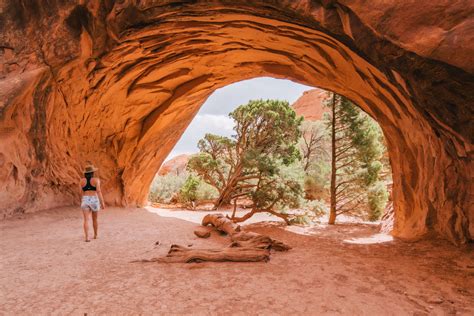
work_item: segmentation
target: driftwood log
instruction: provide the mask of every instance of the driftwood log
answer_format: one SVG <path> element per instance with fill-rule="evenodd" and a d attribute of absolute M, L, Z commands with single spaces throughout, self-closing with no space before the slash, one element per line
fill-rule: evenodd
<path fill-rule="evenodd" d="M 209 214 L 205 216 L 204 217 L 202 221 L 202 226 L 207 226 L 211 225 L 212 226 L 217 230 L 231 236 L 236 233 L 241 231 L 241 227 L 230 219 L 224 216 L 223 214 L 218 213 L 216 214 Z"/>
<path fill-rule="evenodd" d="M 272 249 L 276 251 L 288 251 L 291 247 L 279 241 L 273 239 L 268 236 L 252 232 L 243 231 L 240 226 L 234 223 L 228 218 L 221 214 L 208 214 L 203 218 L 202 223 L 203 226 L 211 225 L 218 231 L 229 236 L 232 242 L 226 247 L 220 248 L 206 248 L 202 249 L 185 247 L 178 245 L 172 245 L 168 253 L 165 257 L 149 259 L 150 260 L 137 260 L 140 262 L 186 263 L 210 261 L 215 262 L 231 261 L 236 262 L 255 262 L 262 261 L 267 262 L 270 258 L 270 252 Z M 204 230 L 198 228 L 194 233 L 199 237 Z"/>
<path fill-rule="evenodd" d="M 172 245 L 167 255 L 162 258 L 156 258 L 154 261 L 166 263 L 182 263 L 203 262 L 207 261 L 218 262 L 230 261 L 239 262 L 249 262 L 268 261 L 270 257 L 270 249 L 242 247 L 231 245 L 225 248 L 207 249 L 197 249 L 189 248 L 178 245 Z"/>

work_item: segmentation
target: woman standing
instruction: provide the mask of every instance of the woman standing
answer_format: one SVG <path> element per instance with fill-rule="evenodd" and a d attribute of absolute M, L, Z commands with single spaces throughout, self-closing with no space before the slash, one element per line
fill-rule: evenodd
<path fill-rule="evenodd" d="M 84 220 L 84 225 L 83 223 L 85 237 L 85 241 L 89 242 L 90 240 L 88 236 L 88 224 L 90 215 L 92 214 L 93 227 L 94 231 L 94 239 L 96 239 L 98 234 L 98 212 L 100 208 L 105 209 L 105 205 L 101 191 L 100 182 L 98 178 L 94 177 L 94 172 L 98 170 L 90 163 L 84 170 L 84 178 L 80 179 L 80 184 L 82 191 L 82 195 L 81 208 L 83 212 Z"/>

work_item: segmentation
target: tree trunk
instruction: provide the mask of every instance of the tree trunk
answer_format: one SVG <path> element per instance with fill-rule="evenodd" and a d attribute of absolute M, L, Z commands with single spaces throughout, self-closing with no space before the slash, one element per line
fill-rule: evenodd
<path fill-rule="evenodd" d="M 241 231 L 241 227 L 229 219 L 227 218 L 222 214 L 209 214 L 205 216 L 204 217 L 202 221 L 202 226 L 206 226 L 210 225 L 216 228 L 216 230 L 223 232 L 229 235 L 232 235 L 236 233 Z"/>
<path fill-rule="evenodd" d="M 233 211 L 231 217 L 231 219 L 234 219 L 236 214 L 237 204 L 237 198 L 234 198 L 233 205 Z"/>
<path fill-rule="evenodd" d="M 230 236 L 232 243 L 228 246 L 223 248 L 197 249 L 176 245 L 172 245 L 168 253 L 165 257 L 140 260 L 132 261 L 135 262 L 150 262 L 173 263 L 184 263 L 210 261 L 217 262 L 229 261 L 244 262 L 268 261 L 270 258 L 270 250 L 281 251 L 286 251 L 292 248 L 282 242 L 273 239 L 268 236 L 252 232 L 240 231 L 240 226 L 234 223 L 229 219 L 220 214 L 209 214 L 204 217 L 202 222 L 203 226 L 212 225 L 218 230 L 226 233 Z"/>
<path fill-rule="evenodd" d="M 236 217 L 232 218 L 232 220 L 234 223 L 238 223 L 243 222 L 250 218 L 259 211 L 257 211 L 254 209 L 253 208 L 252 210 L 244 215 L 245 216 L 240 217 Z"/>
<path fill-rule="evenodd" d="M 241 165 L 237 166 L 234 173 L 230 179 L 220 193 L 218 198 L 217 198 L 213 208 L 215 210 L 217 210 L 221 205 L 230 203 L 231 197 L 232 192 L 237 184 L 237 183 L 236 179 L 241 176 L 242 169 Z"/>
<path fill-rule="evenodd" d="M 332 99 L 332 113 L 331 136 L 331 177 L 330 192 L 331 196 L 330 201 L 330 214 L 328 224 L 332 225 L 335 224 L 336 216 L 336 170 L 337 172 L 336 165 L 336 131 L 335 133 L 336 127 L 336 112 L 335 107 L 336 99 L 335 101 L 336 96 L 333 92 Z"/>
<path fill-rule="evenodd" d="M 234 223 L 238 223 L 243 222 L 250 218 L 255 214 L 258 213 L 262 213 L 266 212 L 276 216 L 284 220 L 287 225 L 290 225 L 290 222 L 288 218 L 288 215 L 275 212 L 271 210 L 260 210 L 252 209 L 250 212 L 241 217 L 235 217 L 231 218 Z"/>
<path fill-rule="evenodd" d="M 142 262 L 151 262 L 174 263 L 182 263 L 203 262 L 207 261 L 216 262 L 223 262 L 227 261 L 240 262 L 255 262 L 262 261 L 267 262 L 270 258 L 270 251 L 267 249 L 231 246 L 220 249 L 194 249 L 176 245 L 172 245 L 166 257 L 139 261 Z"/>
<path fill-rule="evenodd" d="M 230 194 L 231 193 L 226 190 L 224 190 L 222 194 L 221 193 L 215 202 L 213 208 L 213 210 L 217 210 L 221 205 L 229 204 L 230 202 L 229 196 Z"/>

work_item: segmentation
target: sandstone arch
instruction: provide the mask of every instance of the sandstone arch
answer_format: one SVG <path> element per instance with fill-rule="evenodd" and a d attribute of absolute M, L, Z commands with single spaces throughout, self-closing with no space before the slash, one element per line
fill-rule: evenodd
<path fill-rule="evenodd" d="M 3 215 L 75 203 L 77 199 L 77 178 L 82 162 L 90 158 L 100 166 L 107 202 L 119 205 L 140 205 L 144 200 L 153 175 L 206 98 L 216 89 L 233 82 L 260 76 L 286 78 L 337 92 L 353 100 L 379 122 L 387 138 L 394 175 L 395 224 L 394 235 L 411 238 L 434 231 L 456 243 L 472 241 L 474 234 L 474 210 L 472 204 L 472 175 L 474 80 L 473 40 L 474 8 L 455 3 L 447 4 L 440 0 L 413 4 L 408 9 L 396 2 L 378 1 L 225 1 L 79 1 L 67 4 L 60 1 L 10 1 L 3 2 L 0 12 L 0 44 L 2 63 L 0 82 L 1 99 L 0 108 L 0 211 Z"/>

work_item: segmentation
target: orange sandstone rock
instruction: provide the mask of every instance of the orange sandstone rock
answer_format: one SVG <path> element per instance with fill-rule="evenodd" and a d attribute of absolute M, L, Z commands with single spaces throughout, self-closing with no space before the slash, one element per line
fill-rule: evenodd
<path fill-rule="evenodd" d="M 79 202 L 78 184 L 80 171 L 87 159 L 99 166 L 106 202 L 115 205 L 143 205 L 154 175 L 206 98 L 216 89 L 236 81 L 262 76 L 285 78 L 335 92 L 350 98 L 379 122 L 387 139 L 393 173 L 393 193 L 395 218 L 394 235 L 405 238 L 416 238 L 433 231 L 456 243 L 464 243 L 474 239 L 473 167 L 474 55 L 473 39 L 474 7 L 472 3 L 438 0 L 412 2 L 408 5 L 399 1 L 362 0 L 308 1 L 221 0 L 217 1 L 52 1 L 40 6 L 36 1 L 5 0 L 0 5 L 0 212 L 4 216 Z"/>
<path fill-rule="evenodd" d="M 185 171 L 186 169 L 187 164 L 191 156 L 186 154 L 181 154 L 166 161 L 162 164 L 158 172 L 158 175 L 162 176 L 166 175 L 170 173 L 177 175 Z"/>
<path fill-rule="evenodd" d="M 326 107 L 325 109 L 324 102 L 328 97 L 329 95 L 327 91 L 319 89 L 312 89 L 314 90 L 305 91 L 303 94 L 292 106 L 295 111 L 298 115 L 303 116 L 305 120 L 315 121 L 323 119 L 323 114 L 329 110 Z"/>

